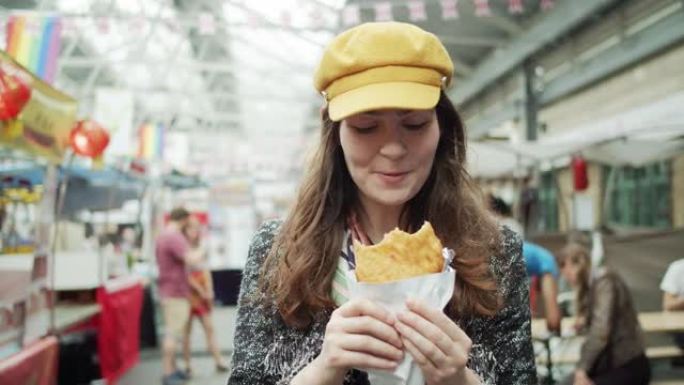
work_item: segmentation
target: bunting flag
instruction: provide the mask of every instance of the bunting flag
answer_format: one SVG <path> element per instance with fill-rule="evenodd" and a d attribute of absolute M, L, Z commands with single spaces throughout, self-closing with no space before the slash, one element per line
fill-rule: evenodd
<path fill-rule="evenodd" d="M 145 28 L 146 22 L 145 18 L 141 17 L 135 17 L 130 23 L 130 29 L 136 33 L 141 33 L 143 32 Z"/>
<path fill-rule="evenodd" d="M 286 27 L 291 27 L 292 25 L 292 17 L 290 11 L 286 10 L 283 10 L 280 15 L 280 24 Z"/>
<path fill-rule="evenodd" d="M 427 21 L 426 0 L 407 0 L 404 4 L 395 3 L 394 6 L 406 6 L 408 9 L 408 19 L 413 22 Z M 361 13 L 359 4 L 349 4 L 342 9 L 341 24 L 347 27 L 361 23 Z M 393 3 L 388 1 L 384 1 L 374 3 L 371 8 L 374 12 L 375 16 L 375 21 L 390 21 L 394 19 L 393 14 Z M 458 9 L 458 0 L 440 0 L 442 20 L 447 20 L 458 19 L 460 16 Z M 493 12 L 489 0 L 472 0 L 474 7 L 474 14 L 478 17 L 483 17 L 492 16 Z M 508 13 L 516 15 L 522 14 L 526 12 L 524 0 L 506 0 Z M 555 4 L 554 0 L 539 0 L 539 9 L 547 11 L 553 8 Z"/>
<path fill-rule="evenodd" d="M 445 20 L 457 19 L 459 17 L 458 6 L 458 0 L 440 0 L 442 11 L 442 18 Z"/>
<path fill-rule="evenodd" d="M 520 14 L 524 12 L 524 9 L 523 0 L 508 0 L 508 9 L 509 13 L 514 14 Z"/>
<path fill-rule="evenodd" d="M 7 23 L 6 40 L 7 53 L 30 71 L 48 83 L 53 83 L 56 72 L 58 55 L 60 50 L 62 24 L 61 19 L 55 16 L 43 17 L 28 14 L 24 15 L 11 15 Z"/>
<path fill-rule="evenodd" d="M 374 4 L 375 14 L 375 20 L 379 22 L 382 21 L 389 21 L 393 20 L 392 11 L 392 6 L 390 2 L 382 2 Z"/>
<path fill-rule="evenodd" d="M 360 14 L 360 9 L 358 4 L 352 4 L 344 7 L 342 15 L 342 24 L 345 26 L 350 26 L 360 24 L 361 19 Z"/>
<path fill-rule="evenodd" d="M 144 124 L 140 127 L 139 134 L 139 144 L 138 157 L 141 158 L 151 160 L 160 160 L 163 158 L 164 140 L 164 136 L 165 130 L 163 124 L 157 123 L 159 124 Z"/>
<path fill-rule="evenodd" d="M 311 27 L 316 29 L 325 27 L 325 22 L 323 13 L 322 9 L 318 6 L 314 6 L 309 12 L 309 16 L 310 22 Z"/>
<path fill-rule="evenodd" d="M 427 20 L 427 16 L 424 2 L 420 0 L 413 0 L 408 2 L 409 19 L 414 22 Z"/>
<path fill-rule="evenodd" d="M 258 27 L 262 24 L 262 20 L 259 16 L 259 15 L 252 11 L 248 11 L 247 19 L 247 23 L 249 27 Z"/>
<path fill-rule="evenodd" d="M 97 29 L 99 33 L 104 34 L 108 34 L 110 31 L 110 27 L 108 18 L 104 17 L 99 17 L 95 19 L 95 24 Z"/>
<path fill-rule="evenodd" d="M 545 11 L 552 9 L 554 7 L 554 3 L 553 0 L 541 0 L 541 8 L 544 12 Z"/>
<path fill-rule="evenodd" d="M 491 14 L 491 9 L 489 5 L 489 0 L 472 0 L 474 1 L 475 9 L 475 15 L 479 17 L 483 17 L 492 15 Z"/>
<path fill-rule="evenodd" d="M 198 31 L 200 35 L 206 36 L 210 36 L 216 34 L 216 22 L 215 17 L 210 13 L 204 12 L 199 14 L 199 26 Z"/>

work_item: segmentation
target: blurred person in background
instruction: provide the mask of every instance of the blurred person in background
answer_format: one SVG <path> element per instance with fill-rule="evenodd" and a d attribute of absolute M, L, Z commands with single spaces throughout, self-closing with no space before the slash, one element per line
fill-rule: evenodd
<path fill-rule="evenodd" d="M 197 257 L 191 252 L 190 247 L 182 231 L 188 222 L 190 215 L 188 211 L 183 208 L 176 208 L 171 211 L 167 225 L 157 237 L 155 241 L 155 252 L 159 272 L 158 285 L 158 290 L 161 301 L 161 307 L 165 331 L 162 345 L 163 385 L 173 385 L 185 383 L 187 376 L 183 371 L 177 369 L 175 359 L 177 343 L 182 337 L 185 326 L 188 321 L 190 312 L 190 304 L 189 300 L 190 290 L 187 278 L 186 266 L 196 263 Z"/>
<path fill-rule="evenodd" d="M 550 251 L 539 245 L 524 240 L 522 253 L 525 261 L 527 274 L 530 279 L 530 305 L 534 316 L 537 316 L 536 292 L 541 291 L 544 308 L 544 313 L 547 323 L 547 329 L 554 334 L 560 332 L 562 314 L 558 302 L 558 284 L 559 272 L 555 257 Z M 490 194 L 488 198 L 490 207 L 501 225 L 507 226 L 524 238 L 522 226 L 512 217 L 512 211 L 509 205 L 499 197 Z"/>
<path fill-rule="evenodd" d="M 207 260 L 207 250 L 202 241 L 202 225 L 196 217 L 191 216 L 183 231 L 192 251 L 197 255 L 198 260 L 188 268 L 188 282 L 190 286 L 190 315 L 184 331 L 183 344 L 183 355 L 188 376 L 192 374 L 191 357 L 191 342 L 192 325 L 195 318 L 199 318 L 205 334 L 208 349 L 214 358 L 216 370 L 220 372 L 228 371 L 228 367 L 220 353 L 216 342 L 215 333 L 212 317 L 212 311 L 214 296 L 213 283 Z"/>
<path fill-rule="evenodd" d="M 537 383 L 531 340 L 528 289 L 519 238 L 510 230 L 500 228 L 487 211 L 480 194 L 465 168 L 466 152 L 465 129 L 457 111 L 444 91 L 454 72 L 448 52 L 436 36 L 408 23 L 364 23 L 340 34 L 326 48 L 315 75 L 315 87 L 325 97 L 318 148 L 308 167 L 293 207 L 284 222 L 274 221 L 263 224 L 253 239 L 242 279 L 229 385 L 266 384 L 336 384 L 355 385 L 368 384 L 368 369 L 390 370 L 396 367 L 407 353 L 413 357 L 427 385 L 455 385 L 488 384 L 527 385 Z M 355 241 L 368 245 L 380 242 L 384 235 L 395 228 L 415 233 L 428 220 L 445 246 L 456 252 L 452 265 L 458 273 L 453 296 L 445 309 L 433 308 L 420 301 L 407 301 L 405 310 L 394 315 L 373 300 L 349 299 L 347 276 L 356 266 L 351 244 Z"/>
<path fill-rule="evenodd" d="M 492 194 L 489 194 L 487 200 L 488 198 L 490 208 L 493 212 L 497 218 L 499 223 L 506 226 L 513 231 L 518 234 L 521 238 L 525 239 L 525 233 L 522 224 L 513 217 L 512 210 L 510 206 L 502 199 Z"/>
<path fill-rule="evenodd" d="M 684 311 L 684 258 L 671 263 L 668 268 L 661 282 L 660 288 L 663 292 L 662 306 L 664 311 Z M 675 333 L 674 338 L 676 343 L 680 348 L 684 349 L 684 333 Z M 677 360 L 677 364 L 681 365 L 681 360 Z"/>
<path fill-rule="evenodd" d="M 578 323 L 586 335 L 581 350 L 580 358 L 575 373 L 563 383 L 577 385 L 646 385 L 650 382 L 651 372 L 649 362 L 646 356 L 643 335 L 630 292 L 623 279 L 615 272 L 605 268 L 601 268 L 592 273 L 590 254 L 587 248 L 575 243 L 570 243 L 561 250 L 559 257 L 562 275 L 575 290 L 578 313 Z"/>

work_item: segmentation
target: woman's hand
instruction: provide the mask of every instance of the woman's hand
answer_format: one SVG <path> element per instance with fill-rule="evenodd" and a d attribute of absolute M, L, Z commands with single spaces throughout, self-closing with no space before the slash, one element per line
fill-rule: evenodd
<path fill-rule="evenodd" d="M 396 326 L 402 338 L 405 348 L 409 352 L 421 369 L 428 385 L 454 384 L 476 384 L 480 382 L 475 374 L 466 367 L 472 343 L 466 333 L 440 310 L 435 308 L 431 308 L 415 300 L 407 300 L 408 311 L 399 314 Z"/>
<path fill-rule="evenodd" d="M 341 384 L 346 372 L 352 368 L 365 369 L 381 369 L 390 370 L 396 367 L 403 357 L 403 346 L 400 338 L 394 327 L 395 320 L 385 309 L 368 300 L 351 300 L 333 312 L 327 325 L 321 352 L 317 358 L 305 368 L 293 379 L 292 384 Z"/>
<path fill-rule="evenodd" d="M 578 368 L 575 372 L 574 381 L 573 385 L 594 385 L 594 383 L 589 377 L 585 371 Z"/>

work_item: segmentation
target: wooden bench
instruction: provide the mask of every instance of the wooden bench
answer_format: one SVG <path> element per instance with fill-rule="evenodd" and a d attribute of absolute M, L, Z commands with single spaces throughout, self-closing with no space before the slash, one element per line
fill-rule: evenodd
<path fill-rule="evenodd" d="M 663 346 L 648 347 L 646 350 L 646 356 L 651 360 L 675 358 L 684 356 L 684 350 L 683 350 L 677 346 L 671 345 Z M 575 349 L 575 350 L 569 352 L 565 352 L 561 354 L 552 354 L 552 361 L 554 365 L 574 365 L 579 359 L 579 351 Z M 541 354 L 535 358 L 538 365 L 547 365 L 547 354 Z"/>
<path fill-rule="evenodd" d="M 645 333 L 683 332 L 684 332 L 684 310 L 677 312 L 641 312 L 638 316 L 641 327 Z M 531 329 L 532 337 L 536 339 L 544 339 L 548 334 L 545 319 L 536 318 L 532 320 Z M 572 330 L 572 326 L 575 321 L 575 317 L 566 317 L 562 319 L 562 330 Z"/>

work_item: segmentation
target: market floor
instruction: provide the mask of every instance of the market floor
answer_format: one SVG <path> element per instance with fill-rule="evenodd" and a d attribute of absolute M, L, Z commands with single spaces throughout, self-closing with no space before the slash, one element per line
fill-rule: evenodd
<path fill-rule="evenodd" d="M 195 321 L 191 338 L 192 354 L 193 377 L 187 385 L 226 385 L 228 373 L 216 373 L 213 360 L 206 349 L 206 341 L 199 321 Z M 152 385 L 161 383 L 162 369 L 160 352 L 158 348 L 141 351 L 139 363 L 127 372 L 118 384 L 122 385 Z M 219 347 L 228 362 L 233 343 L 234 323 L 236 312 L 236 307 L 216 307 L 213 317 Z M 182 364 L 180 356 L 177 363 Z"/>

